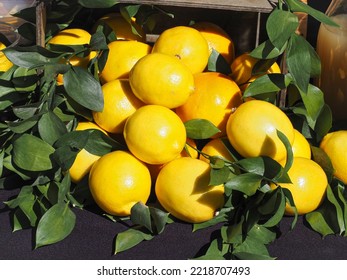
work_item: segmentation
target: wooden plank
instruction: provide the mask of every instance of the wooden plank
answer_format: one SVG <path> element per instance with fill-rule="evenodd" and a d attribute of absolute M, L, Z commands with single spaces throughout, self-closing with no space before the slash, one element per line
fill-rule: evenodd
<path fill-rule="evenodd" d="M 267 13 L 271 12 L 276 4 L 278 0 L 188 0 L 164 0 L 166 1 L 158 0 L 120 0 L 119 3 L 139 4 L 143 4 L 167 6 L 189 7 L 196 8 L 219 9 L 225 10 L 242 11 L 246 11 Z"/>

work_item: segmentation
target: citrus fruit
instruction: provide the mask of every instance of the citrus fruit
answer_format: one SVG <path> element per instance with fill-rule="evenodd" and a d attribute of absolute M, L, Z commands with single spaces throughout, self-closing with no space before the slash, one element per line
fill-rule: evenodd
<path fill-rule="evenodd" d="M 204 37 L 207 41 L 209 46 L 210 54 L 211 54 L 213 49 L 223 56 L 227 63 L 231 64 L 233 60 L 235 55 L 234 44 L 232 40 L 225 30 L 216 24 L 211 22 L 201 21 L 202 22 L 197 22 L 190 26 L 199 31 Z"/>
<path fill-rule="evenodd" d="M 231 154 L 223 142 L 220 138 L 214 138 L 216 139 L 212 139 L 207 143 L 203 147 L 201 151 L 202 153 L 207 155 L 210 156 L 217 156 L 225 159 L 229 161 L 234 161 L 234 160 Z M 199 158 L 204 161 L 208 163 L 210 162 L 208 158 L 201 154 Z"/>
<path fill-rule="evenodd" d="M 131 153 L 143 161 L 150 164 L 164 164 L 178 157 L 184 148 L 186 141 L 186 132 L 184 124 L 178 116 L 171 110 L 163 106 L 157 105 L 146 105 L 141 107 L 127 119 L 123 133 L 125 141 Z"/>
<path fill-rule="evenodd" d="M 235 58 L 232 63 L 231 66 L 231 77 L 239 86 L 254 81 L 255 78 L 259 77 L 259 75 L 253 75 L 252 72 L 254 65 L 260 60 L 249 55 L 249 53 L 243 53 Z M 267 73 L 281 73 L 281 71 L 279 65 L 275 62 L 274 62 L 267 71 Z"/>
<path fill-rule="evenodd" d="M 310 144 L 303 134 L 296 129 L 294 129 L 294 134 L 295 134 L 293 143 L 292 144 L 293 157 L 302 157 L 310 159 L 311 157 L 311 149 Z"/>
<path fill-rule="evenodd" d="M 91 34 L 87 31 L 83 29 L 79 28 L 68 28 L 59 32 L 50 39 L 47 43 L 49 45 L 72 45 L 70 46 L 79 45 L 89 45 L 91 38 Z M 86 56 L 81 57 L 81 56 L 74 55 L 67 61 L 74 66 L 78 66 L 86 68 L 89 62 L 97 53 L 93 51 Z M 57 78 L 57 81 L 62 84 L 63 82 L 63 75 L 59 74 Z M 68 63 L 65 59 L 61 63 Z"/>
<path fill-rule="evenodd" d="M 89 187 L 93 198 L 98 206 L 108 214 L 119 216 L 126 216 L 130 214 L 132 206 L 138 202 L 146 203 L 149 197 L 151 189 L 151 177 L 148 169 L 146 165 L 135 157 L 130 153 L 125 151 L 118 150 L 104 155 L 93 165 L 89 175 Z"/>
<path fill-rule="evenodd" d="M 140 25 L 136 23 L 136 18 L 131 18 L 129 23 L 120 13 L 108 13 L 97 20 L 93 27 L 93 31 L 96 31 L 98 26 L 105 24 L 113 30 L 116 36 L 117 40 L 132 40 L 136 41 L 145 42 L 146 40 L 146 35 L 143 29 Z M 135 29 L 133 32 L 133 28 Z"/>
<path fill-rule="evenodd" d="M 104 106 L 102 112 L 93 112 L 93 117 L 95 122 L 102 128 L 106 131 L 110 133 L 123 133 L 124 126 L 126 121 L 128 117 L 132 114 L 140 107 L 144 105 L 133 93 L 127 79 L 117 79 L 110 82 L 106 83 L 102 85 L 102 89 L 104 100 Z"/>
<path fill-rule="evenodd" d="M 209 186 L 210 176 L 210 165 L 206 162 L 188 157 L 181 157 L 166 164 L 160 171 L 155 184 L 155 192 L 158 200 L 164 209 L 170 213 L 175 217 L 183 221 L 193 223 L 198 223 L 206 221 L 214 217 L 217 211 L 223 206 L 224 200 L 224 189 L 223 185 L 213 186 Z"/>
<path fill-rule="evenodd" d="M 193 75 L 187 67 L 178 60 L 169 55 L 158 53 L 152 53 L 145 56 L 138 61 L 132 69 L 129 76 L 130 85 L 135 95 L 146 104 L 161 105 L 170 108 L 178 107 L 186 102 L 194 89 L 194 79 Z"/>
<path fill-rule="evenodd" d="M 89 152 L 85 149 L 81 149 L 77 154 L 73 164 L 72 165 L 69 170 L 70 177 L 72 182 L 77 183 L 79 182 L 87 175 L 95 161 L 99 159 L 101 157 L 100 156 L 93 154 Z M 96 129 L 101 131 L 106 134 L 108 134 L 93 122 L 84 121 L 86 122 L 79 122 L 75 130 L 80 131 L 90 129 Z"/>
<path fill-rule="evenodd" d="M 201 33 L 197 30 L 191 27 L 185 26 L 176 26 L 164 30 L 159 36 L 154 44 L 152 52 L 157 52 L 166 54 L 174 56 L 184 63 L 194 74 L 197 73 L 203 72 L 207 65 L 210 52 L 208 44 L 206 40 Z"/>
<path fill-rule="evenodd" d="M 175 109 L 176 113 L 179 115 L 183 122 L 194 119 L 204 119 L 208 120 L 216 126 L 221 132 L 216 134 L 214 137 L 222 136 L 226 134 L 226 123 L 232 111 L 242 103 L 242 97 L 241 92 L 237 84 L 226 75 L 216 72 L 206 72 L 202 73 L 194 74 L 195 91 L 189 97 L 187 101 L 181 106 Z"/>
<path fill-rule="evenodd" d="M 5 55 L 1 50 L 5 49 L 6 47 L 6 45 L 1 42 L 0 43 L 0 72 L 5 72 L 13 66 L 12 62 L 9 60 L 8 59 Z"/>
<path fill-rule="evenodd" d="M 123 78 L 128 78 L 130 71 L 139 59 L 151 52 L 151 46 L 145 43 L 137 41 L 124 41 L 121 40 L 117 41 L 113 41 L 108 44 L 109 51 L 107 59 L 103 69 L 100 74 L 100 79 L 102 83 L 105 83 L 116 79 Z"/>
<path fill-rule="evenodd" d="M 277 135 L 277 130 L 283 133 L 288 139 L 291 145 L 294 140 L 294 128 L 288 116 L 279 108 L 270 102 L 259 100 L 250 100 L 240 105 L 233 114 L 231 114 L 227 124 L 227 136 L 231 144 L 241 156 L 246 157 L 268 156 L 278 161 L 284 159 L 286 156 L 286 151 L 285 146 Z"/>
<path fill-rule="evenodd" d="M 320 148 L 328 155 L 330 159 L 334 169 L 334 176 L 340 180 L 345 184 L 347 184 L 347 144 L 346 146 L 347 140 L 347 130 L 341 130 L 337 131 L 331 132 L 324 136 L 320 144 Z"/>
<path fill-rule="evenodd" d="M 283 183 L 279 185 L 283 188 L 287 188 L 291 192 L 295 206 L 299 215 L 305 214 L 313 211 L 317 209 L 320 205 L 325 196 L 326 190 L 328 183 L 327 177 L 323 169 L 314 161 L 310 159 L 299 157 L 294 157 L 293 163 L 291 167 L 288 172 L 288 175 L 292 183 Z M 285 209 L 285 214 L 290 215 L 294 215 L 294 209 L 287 203 Z M 273 184 L 271 188 L 276 188 Z"/>

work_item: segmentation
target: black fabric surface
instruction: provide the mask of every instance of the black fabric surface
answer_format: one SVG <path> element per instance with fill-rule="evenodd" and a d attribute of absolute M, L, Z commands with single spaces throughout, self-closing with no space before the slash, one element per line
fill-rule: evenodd
<path fill-rule="evenodd" d="M 219 227 L 214 227 L 192 233 L 192 225 L 183 223 L 175 223 L 167 226 L 164 232 L 151 240 L 143 242 L 132 249 L 114 255 L 114 241 L 116 234 L 126 229 L 126 226 L 120 223 L 115 223 L 93 211 L 74 209 L 76 216 L 76 225 L 72 233 L 65 239 L 58 243 L 36 249 L 33 248 L 34 231 L 30 229 L 13 232 L 10 220 L 10 213 L 2 202 L 8 200 L 12 192 L 0 190 L 0 259 L 5 260 L 107 260 L 183 260 L 192 258 L 204 251 L 205 247 L 216 232 Z M 281 236 L 271 244 L 268 247 L 271 256 L 281 260 L 343 260 L 347 259 L 347 238 L 339 236 L 328 236 L 322 240 L 320 235 L 307 227 L 301 217 L 293 231 L 289 231 L 292 218 L 285 218 L 281 224 Z"/>

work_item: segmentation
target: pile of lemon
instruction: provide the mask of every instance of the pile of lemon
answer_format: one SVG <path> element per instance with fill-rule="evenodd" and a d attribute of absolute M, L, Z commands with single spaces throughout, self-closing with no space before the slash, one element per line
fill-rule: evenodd
<path fill-rule="evenodd" d="M 316 209 L 324 198 L 328 182 L 325 172 L 311 157 L 310 144 L 302 134 L 294 128 L 290 120 L 284 112 L 270 102 L 251 99 L 244 100 L 242 96 L 245 87 L 257 77 L 252 76 L 252 68 L 257 61 L 246 53 L 235 58 L 233 41 L 223 29 L 213 23 L 203 22 L 188 26 L 177 26 L 164 30 L 153 44 L 147 43 L 144 31 L 133 22 L 139 34 L 134 34 L 129 24 L 118 14 L 110 14 L 100 19 L 96 24 L 107 23 L 115 32 L 117 40 L 108 44 L 109 52 L 106 63 L 99 75 L 104 97 L 104 109 L 100 112 L 93 112 L 93 122 L 80 121 L 75 130 L 98 129 L 111 137 L 122 138 L 128 149 L 114 151 L 100 157 L 83 150 L 79 152 L 69 172 L 73 182 L 77 183 L 88 175 L 91 194 L 99 207 L 109 214 L 119 216 L 128 216 L 134 204 L 138 202 L 146 203 L 153 192 L 161 206 L 175 217 L 185 222 L 200 223 L 213 218 L 224 203 L 224 185 L 209 186 L 211 169 L 208 156 L 219 156 L 228 161 L 233 161 L 233 157 L 222 141 L 222 137 L 227 138 L 234 149 L 243 157 L 269 156 L 284 166 L 287 152 L 284 145 L 278 137 L 276 131 L 281 131 L 292 144 L 294 160 L 288 173 L 292 183 L 280 185 L 290 190 L 299 214 L 307 213 Z M 347 184 L 347 131 L 342 131 L 326 135 L 321 146 L 331 158 L 338 178 Z M 195 140 L 188 139 L 184 123 L 193 119 L 206 119 L 220 130 L 199 152 Z M 92 36 L 87 31 L 79 29 L 65 29 L 52 38 L 47 44 L 88 44 Z M 208 60 L 213 49 L 222 55 L 230 67 L 232 75 L 206 71 Z M 95 54 L 91 53 L 89 57 L 69 59 L 71 64 L 85 67 Z M 280 67 L 274 62 L 268 73 L 280 73 Z M 293 209 L 287 205 L 286 214 L 293 214 Z M 61 84 L 65 81 L 62 74 L 58 79 Z"/>

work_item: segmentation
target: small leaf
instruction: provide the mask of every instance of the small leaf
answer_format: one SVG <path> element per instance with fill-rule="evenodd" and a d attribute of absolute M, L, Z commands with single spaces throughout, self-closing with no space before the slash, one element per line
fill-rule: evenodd
<path fill-rule="evenodd" d="M 227 166 L 222 167 L 224 168 L 220 168 L 218 169 L 212 168 L 210 174 L 210 179 L 209 184 L 210 186 L 214 186 L 218 185 L 223 184 L 228 181 L 231 177 L 235 176 Z"/>
<path fill-rule="evenodd" d="M 23 134 L 23 135 L 16 139 L 13 144 L 13 160 L 16 165 L 21 168 L 25 170 L 32 171 L 42 171 L 52 169 L 53 165 L 51 157 L 55 150 L 52 146 L 35 136 L 27 134 Z"/>
<path fill-rule="evenodd" d="M 266 214 L 267 215 L 272 214 L 271 218 L 270 218 L 262 225 L 265 227 L 272 227 L 278 225 L 282 219 L 284 215 L 285 211 L 286 200 L 281 188 L 276 188 L 271 194 L 271 196 L 269 200 L 264 203 L 266 204 L 261 205 L 258 209 L 262 214 Z"/>
<path fill-rule="evenodd" d="M 249 85 L 246 89 L 243 95 L 243 98 L 252 97 L 254 97 L 268 93 L 276 93 L 281 90 L 284 89 L 290 84 L 291 80 L 291 76 L 289 75 L 280 74 L 272 73 L 274 74 L 269 74 L 263 75 L 257 78 L 252 82 Z"/>
<path fill-rule="evenodd" d="M 148 230 L 151 232 L 152 232 L 152 228 L 151 217 L 149 207 L 142 203 L 143 202 L 138 202 L 131 208 L 131 212 L 130 216 L 131 220 L 134 224 L 137 224 L 143 226 Z"/>
<path fill-rule="evenodd" d="M 278 57 L 283 53 L 287 46 L 287 44 L 281 49 L 277 49 L 271 42 L 270 40 L 266 40 L 253 50 L 251 51 L 250 55 L 253 57 L 260 59 L 273 59 Z"/>
<path fill-rule="evenodd" d="M 154 237 L 150 234 L 135 228 L 131 228 L 127 230 L 117 234 L 115 244 L 115 250 L 114 254 L 116 254 L 129 249 L 132 248 L 140 243 L 145 240 L 149 240 L 153 238 Z"/>
<path fill-rule="evenodd" d="M 223 73 L 223 74 L 227 75 L 231 73 L 231 69 L 229 64 L 228 64 L 223 56 L 214 49 L 212 49 L 212 53 L 210 54 L 207 67 L 208 71 Z"/>
<path fill-rule="evenodd" d="M 324 95 L 322 91 L 317 87 L 311 84 L 309 84 L 306 92 L 301 92 L 303 91 L 299 90 L 300 94 L 306 109 L 309 117 L 315 122 L 317 119 L 325 103 L 324 102 Z"/>
<path fill-rule="evenodd" d="M 38 123 L 38 130 L 42 139 L 51 145 L 53 145 L 56 141 L 58 139 L 67 132 L 66 126 L 65 125 L 60 119 L 60 118 L 51 111 L 49 111 L 41 117 Z"/>
<path fill-rule="evenodd" d="M 237 176 L 233 178 L 229 181 L 225 183 L 225 188 L 227 189 L 236 190 L 244 193 L 248 196 L 252 196 L 257 191 L 260 186 L 263 177 L 259 175 L 251 173 L 245 173 Z"/>
<path fill-rule="evenodd" d="M 272 43 L 277 49 L 281 49 L 283 47 L 290 37 L 296 30 L 299 24 L 298 17 L 294 14 L 292 12 L 279 9 L 274 9 L 272 13 L 269 16 L 266 22 L 266 27 L 269 38 Z"/>
<path fill-rule="evenodd" d="M 286 150 L 286 163 L 283 169 L 283 172 L 284 174 L 288 172 L 291 167 L 293 163 L 293 153 L 292 146 L 285 134 L 278 130 L 277 131 L 276 130 L 277 134 L 278 137 L 284 145 Z"/>
<path fill-rule="evenodd" d="M 59 203 L 54 205 L 43 215 L 38 224 L 36 232 L 36 246 L 35 248 L 56 243 L 62 240 L 68 236 L 72 231 L 75 225 L 76 216 L 69 207 L 69 205 L 64 203 Z"/>
<path fill-rule="evenodd" d="M 157 208 L 151 207 L 149 207 L 151 218 L 152 216 L 153 222 L 153 227 L 154 225 L 156 229 L 156 233 L 159 234 L 164 230 L 166 224 L 168 223 L 169 213 L 168 213 Z"/>
<path fill-rule="evenodd" d="M 197 139 L 207 139 L 211 137 L 220 132 L 220 130 L 213 124 L 208 120 L 204 119 L 194 119 L 188 121 L 184 123 L 187 132 L 187 136 L 188 138 Z"/>
<path fill-rule="evenodd" d="M 87 108 L 93 111 L 102 111 L 104 106 L 103 95 L 100 83 L 86 70 L 80 67 L 71 67 L 69 71 L 64 74 L 64 86 L 68 95 L 78 103 Z"/>

